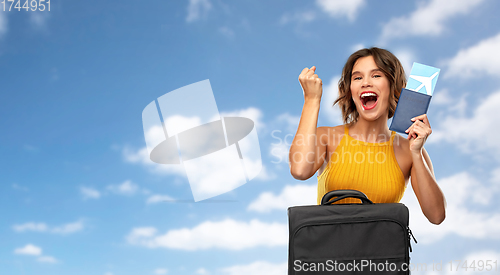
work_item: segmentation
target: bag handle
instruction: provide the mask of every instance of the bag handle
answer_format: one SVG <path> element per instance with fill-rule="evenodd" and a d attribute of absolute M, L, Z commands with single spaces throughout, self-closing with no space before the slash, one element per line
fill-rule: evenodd
<path fill-rule="evenodd" d="M 373 202 L 367 198 L 367 196 L 363 193 L 359 191 L 355 190 L 345 189 L 341 189 L 343 190 L 334 190 L 329 192 L 324 195 L 321 201 L 321 205 L 329 205 L 346 198 L 356 198 L 361 200 L 362 204 L 373 204 Z M 331 199 L 335 197 L 337 197 L 335 199 L 331 200 Z"/>

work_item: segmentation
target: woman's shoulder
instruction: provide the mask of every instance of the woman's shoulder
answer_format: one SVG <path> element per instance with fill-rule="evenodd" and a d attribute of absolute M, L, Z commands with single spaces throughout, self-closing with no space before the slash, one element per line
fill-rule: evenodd
<path fill-rule="evenodd" d="M 318 132 L 316 133 L 320 134 L 335 135 L 341 134 L 344 134 L 345 125 L 340 125 L 336 126 L 325 126 L 317 127 Z"/>
<path fill-rule="evenodd" d="M 335 126 L 325 126 L 317 127 L 318 130 L 321 129 L 324 131 L 324 130 L 328 130 L 336 132 L 344 133 L 344 129 L 346 125 L 339 125 Z"/>
<path fill-rule="evenodd" d="M 320 140 L 327 142 L 323 144 L 328 144 L 337 143 L 334 141 L 337 141 L 342 138 L 345 132 L 345 125 L 340 125 L 336 126 L 331 126 L 333 127 L 326 126 L 318 127 L 317 130 L 317 134 Z"/>
<path fill-rule="evenodd" d="M 409 144 L 409 140 L 396 132 L 395 131 L 395 136 L 393 142 L 393 146 L 397 147 L 406 153 L 410 153 Z"/>

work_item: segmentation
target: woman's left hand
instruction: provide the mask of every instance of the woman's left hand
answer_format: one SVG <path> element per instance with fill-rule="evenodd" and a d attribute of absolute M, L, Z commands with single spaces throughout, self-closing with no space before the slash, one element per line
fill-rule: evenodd
<path fill-rule="evenodd" d="M 419 116 L 412 118 L 413 124 L 404 132 L 408 133 L 409 144 L 411 152 L 416 153 L 420 153 L 423 146 L 425 142 L 428 137 L 432 132 L 432 130 L 426 114 L 424 114 Z"/>

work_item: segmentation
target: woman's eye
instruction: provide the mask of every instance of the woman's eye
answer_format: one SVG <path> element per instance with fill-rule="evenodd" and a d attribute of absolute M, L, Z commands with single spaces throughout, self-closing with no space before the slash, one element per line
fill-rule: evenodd
<path fill-rule="evenodd" d="M 382 76 L 380 75 L 374 75 L 375 78 L 380 77 Z"/>
<path fill-rule="evenodd" d="M 354 80 L 361 80 L 361 77 L 355 77 Z"/>

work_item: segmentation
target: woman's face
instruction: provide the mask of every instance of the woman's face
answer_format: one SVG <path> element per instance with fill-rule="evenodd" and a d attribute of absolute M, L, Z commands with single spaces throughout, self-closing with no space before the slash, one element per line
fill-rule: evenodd
<path fill-rule="evenodd" d="M 377 66 L 372 56 L 368 56 L 359 58 L 354 65 L 352 74 L 350 87 L 353 101 L 356 105 L 360 117 L 371 121 L 383 116 L 386 118 L 388 117 L 389 99 L 390 91 L 390 84 L 388 79 L 385 75 Z"/>

